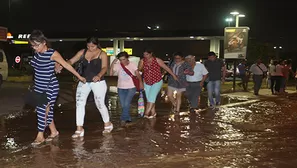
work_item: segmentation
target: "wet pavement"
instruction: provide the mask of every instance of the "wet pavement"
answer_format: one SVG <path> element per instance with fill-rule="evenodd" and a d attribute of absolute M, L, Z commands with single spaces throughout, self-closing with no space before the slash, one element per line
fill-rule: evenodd
<path fill-rule="evenodd" d="M 0 157 L 1 167 L 30 167 L 35 168 L 43 167 L 47 168 L 62 167 L 110 167 L 119 168 L 150 167 L 159 168 L 180 167 L 184 168 L 195 167 L 211 168 L 216 167 L 287 167 L 297 167 L 297 107 L 295 95 L 285 96 L 264 96 L 253 96 L 252 93 L 237 92 L 229 94 L 223 94 L 223 105 L 216 111 L 207 109 L 198 114 L 190 114 L 185 107 L 178 115 L 170 112 L 171 107 L 164 97 L 159 97 L 156 105 L 158 114 L 157 119 L 141 119 L 137 117 L 137 95 L 133 100 L 131 113 L 134 121 L 125 128 L 119 126 L 120 107 L 117 95 L 112 93 L 108 94 L 108 105 L 115 130 L 110 134 L 102 135 L 103 125 L 102 119 L 93 102 L 89 102 L 86 108 L 85 135 L 83 139 L 72 140 L 71 136 L 75 130 L 75 104 L 71 101 L 55 108 L 55 121 L 60 134 L 59 138 L 51 143 L 34 148 L 30 146 L 36 135 L 36 115 L 33 110 L 28 108 L 0 117 L 0 140 L 1 144 Z M 62 92 L 71 97 L 71 86 L 62 88 Z M 202 96 L 201 103 L 202 108 L 206 106 L 206 98 Z"/>

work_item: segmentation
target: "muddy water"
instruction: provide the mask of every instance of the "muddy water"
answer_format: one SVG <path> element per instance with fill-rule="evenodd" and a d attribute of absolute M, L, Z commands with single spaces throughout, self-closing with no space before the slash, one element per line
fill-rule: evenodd
<path fill-rule="evenodd" d="M 295 100 L 283 99 L 276 99 L 256 101 L 241 98 L 227 97 L 223 98 L 223 104 L 218 111 L 206 110 L 198 114 L 190 114 L 185 110 L 177 115 L 170 112 L 170 106 L 166 100 L 159 98 L 157 105 L 158 117 L 154 119 L 138 119 L 136 109 L 136 98 L 132 104 L 133 123 L 124 128 L 119 128 L 120 109 L 116 95 L 110 94 L 108 102 L 112 120 L 116 128 L 112 134 L 102 135 L 103 125 L 100 115 L 92 102 L 88 103 L 85 124 L 85 137 L 72 141 L 71 136 L 75 130 L 75 104 L 71 103 L 56 108 L 55 119 L 57 127 L 60 132 L 60 137 L 51 143 L 34 148 L 29 145 L 35 139 L 36 129 L 36 116 L 32 110 L 25 110 L 19 113 L 9 115 L 1 118 L 0 134 L 1 140 L 0 162 L 2 167 L 27 167 L 38 168 L 43 167 L 47 168 L 62 167 L 113 167 L 117 168 L 152 167 L 156 168 L 179 167 L 256 167 L 296 167 L 297 161 L 297 113 Z M 202 104 L 206 105 L 203 97 Z"/>

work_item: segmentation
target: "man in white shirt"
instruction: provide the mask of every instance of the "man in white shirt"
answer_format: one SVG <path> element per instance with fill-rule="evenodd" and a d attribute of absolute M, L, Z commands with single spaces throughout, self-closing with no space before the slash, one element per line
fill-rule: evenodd
<path fill-rule="evenodd" d="M 254 90 L 254 95 L 259 95 L 259 91 L 261 87 L 263 78 L 265 78 L 267 74 L 267 69 L 265 65 L 263 64 L 261 59 L 258 59 L 256 63 L 251 66 L 249 71 L 253 74 Z"/>
<path fill-rule="evenodd" d="M 192 66 L 194 73 L 195 74 L 191 76 L 189 75 L 186 76 L 188 84 L 188 85 L 186 89 L 186 94 L 188 99 L 190 103 L 190 112 L 195 112 L 199 111 L 198 104 L 201 91 L 202 88 L 207 77 L 208 72 L 204 65 L 201 63 L 200 62 L 196 63 L 195 56 L 191 55 L 189 55 L 186 57 L 186 61 Z"/>

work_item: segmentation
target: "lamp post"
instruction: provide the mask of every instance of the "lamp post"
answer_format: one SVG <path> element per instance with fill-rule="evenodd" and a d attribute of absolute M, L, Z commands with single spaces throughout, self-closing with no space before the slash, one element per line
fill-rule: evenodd
<path fill-rule="evenodd" d="M 230 27 L 230 23 L 234 21 L 233 20 L 232 18 L 226 18 L 225 21 L 228 22 L 228 26 Z"/>
<path fill-rule="evenodd" d="M 230 13 L 230 14 L 234 16 L 235 16 L 236 24 L 235 28 L 236 27 L 239 27 L 239 18 L 241 17 L 245 17 L 245 15 L 243 14 L 239 14 L 241 13 L 235 11 Z"/>

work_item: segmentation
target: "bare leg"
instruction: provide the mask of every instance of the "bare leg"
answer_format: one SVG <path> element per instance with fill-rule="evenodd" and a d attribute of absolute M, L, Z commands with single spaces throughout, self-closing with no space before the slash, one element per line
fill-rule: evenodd
<path fill-rule="evenodd" d="M 58 132 L 55 126 L 54 121 L 54 119 L 49 126 L 49 127 L 51 134 L 50 136 L 53 137 L 57 135 L 58 133 Z"/>
<path fill-rule="evenodd" d="M 83 126 L 77 126 L 77 131 L 83 131 Z"/>
<path fill-rule="evenodd" d="M 149 116 L 154 104 L 154 103 L 147 102 L 146 109 L 145 110 L 145 114 L 143 115 L 148 116 Z"/>
<path fill-rule="evenodd" d="M 35 140 L 37 142 L 41 142 L 45 140 L 44 136 L 44 132 L 38 132 L 37 136 Z M 47 119 L 48 113 L 50 109 L 49 104 L 48 104 L 46 108 L 45 117 L 45 123 L 44 121 L 45 125 L 47 123 Z"/>
<path fill-rule="evenodd" d="M 181 103 L 182 99 L 181 101 L 183 92 L 177 92 L 176 97 L 176 111 L 179 112 L 180 111 Z"/>
<path fill-rule="evenodd" d="M 174 111 L 176 111 L 176 101 L 174 97 L 173 98 L 173 94 L 174 94 L 172 89 L 168 89 L 167 96 L 168 94 L 168 97 L 174 108 Z"/>
<path fill-rule="evenodd" d="M 107 127 L 113 124 L 110 122 L 108 122 L 103 124 L 105 125 L 103 126 Z"/>
<path fill-rule="evenodd" d="M 151 111 L 151 115 L 155 115 L 156 113 L 155 107 L 155 103 L 151 103 L 152 105 Z"/>
<path fill-rule="evenodd" d="M 37 142 L 43 142 L 45 140 L 44 136 L 44 132 L 38 132 L 37 136 L 35 140 Z"/>

